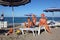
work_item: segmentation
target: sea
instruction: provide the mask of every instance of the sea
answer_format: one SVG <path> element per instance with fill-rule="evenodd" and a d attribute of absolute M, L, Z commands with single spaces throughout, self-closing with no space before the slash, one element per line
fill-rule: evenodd
<path fill-rule="evenodd" d="M 27 22 L 27 17 L 14 17 L 14 23 L 22 23 Z M 13 17 L 4 17 L 4 21 L 7 21 L 9 23 L 13 23 Z M 47 17 L 47 20 L 52 20 L 59 21 L 60 23 L 60 17 Z M 37 17 L 37 21 L 39 21 L 40 17 Z M 31 16 L 30 18 L 32 19 Z"/>

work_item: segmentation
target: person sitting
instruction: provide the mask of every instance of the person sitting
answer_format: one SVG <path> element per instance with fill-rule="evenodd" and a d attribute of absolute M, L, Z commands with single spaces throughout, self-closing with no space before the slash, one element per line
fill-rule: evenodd
<path fill-rule="evenodd" d="M 0 21 L 4 21 L 4 14 L 1 14 Z"/>
<path fill-rule="evenodd" d="M 36 17 L 33 13 L 32 18 L 33 27 L 34 26 L 36 26 Z"/>
<path fill-rule="evenodd" d="M 26 28 L 33 28 L 33 25 L 30 19 L 30 18 L 29 16 L 27 20 L 28 20 L 27 24 L 28 23 L 27 25 L 25 21 L 24 26 Z"/>
<path fill-rule="evenodd" d="M 9 35 L 13 33 L 13 29 L 12 26 L 6 34 L 7 35 Z"/>
<path fill-rule="evenodd" d="M 41 17 L 39 21 L 39 27 L 40 27 L 44 26 L 45 28 L 48 32 L 49 33 L 51 33 L 50 29 L 47 23 L 47 20 L 43 12 L 41 15 Z"/>

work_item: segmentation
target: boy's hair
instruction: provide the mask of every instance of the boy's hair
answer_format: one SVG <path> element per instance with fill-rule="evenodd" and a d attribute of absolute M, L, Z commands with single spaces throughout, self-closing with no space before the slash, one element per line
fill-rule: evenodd
<path fill-rule="evenodd" d="M 26 18 L 29 19 L 30 19 L 30 17 Z"/>

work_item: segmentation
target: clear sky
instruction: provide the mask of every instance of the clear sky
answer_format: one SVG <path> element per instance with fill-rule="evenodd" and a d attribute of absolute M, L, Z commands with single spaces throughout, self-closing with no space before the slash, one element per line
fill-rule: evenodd
<path fill-rule="evenodd" d="M 38 16 L 40 16 L 41 13 L 45 13 L 47 17 L 48 16 L 51 17 L 52 15 L 52 13 L 49 13 L 43 12 L 44 9 L 52 7 L 60 8 L 60 0 L 31 0 L 31 3 L 29 3 L 25 5 L 17 7 L 14 7 L 14 16 L 17 17 L 24 17 L 25 14 L 31 14 L 32 13 Z M 0 16 L 3 10 L 5 17 L 12 17 L 12 8 L 7 6 L 8 7 L 1 6 L 0 4 Z M 55 16 L 54 14 L 55 17 L 60 17 L 60 12 L 55 12 Z"/>

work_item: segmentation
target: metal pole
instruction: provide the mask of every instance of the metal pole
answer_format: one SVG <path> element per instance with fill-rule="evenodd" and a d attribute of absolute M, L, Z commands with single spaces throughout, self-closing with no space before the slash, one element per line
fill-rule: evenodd
<path fill-rule="evenodd" d="M 53 22 L 54 20 L 54 12 L 52 12 L 52 17 L 53 15 L 52 20 Z"/>
<path fill-rule="evenodd" d="M 13 30 L 14 28 L 14 9 L 12 5 L 12 11 L 13 23 Z"/>

